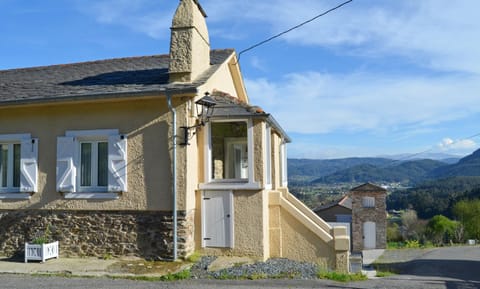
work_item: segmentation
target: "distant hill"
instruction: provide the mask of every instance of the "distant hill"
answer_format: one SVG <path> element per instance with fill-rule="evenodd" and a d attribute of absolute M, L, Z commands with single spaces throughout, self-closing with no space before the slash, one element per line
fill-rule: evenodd
<path fill-rule="evenodd" d="M 455 164 L 444 166 L 436 169 L 431 172 L 430 175 L 433 178 L 443 178 L 459 176 L 480 176 L 480 149 L 461 159 Z"/>
<path fill-rule="evenodd" d="M 415 154 L 404 154 L 390 155 L 386 155 L 378 156 L 378 157 L 396 160 L 400 160 L 409 161 L 427 159 L 435 160 L 444 162 L 449 163 L 449 164 L 458 162 L 462 157 L 462 156 L 455 155 L 442 153 L 431 153 L 425 152 L 427 153 Z"/>
<path fill-rule="evenodd" d="M 390 165 L 382 166 L 377 166 L 369 164 L 362 164 L 338 171 L 332 174 L 315 179 L 312 183 L 313 185 L 321 183 L 327 184 L 336 183 L 344 183 L 385 182 L 400 182 L 407 183 L 418 182 L 424 180 L 430 171 L 446 165 L 445 163 L 433 160 L 416 160 L 401 163 L 397 163 L 390 161 Z"/>
<path fill-rule="evenodd" d="M 418 159 L 406 161 L 395 160 L 386 158 L 350 158 L 321 160 L 303 159 L 288 159 L 289 180 L 292 185 L 312 185 L 342 183 L 385 182 L 400 182 L 411 185 L 431 179 L 438 179 L 457 176 L 480 176 L 480 149 L 472 154 L 461 159 L 454 163 L 458 159 L 444 159 L 444 161 L 428 159 Z M 434 155 L 437 157 L 445 157 L 449 155 Z"/>
<path fill-rule="evenodd" d="M 392 162 L 392 159 L 382 158 L 363 158 L 358 157 L 358 158 L 327 159 L 318 160 L 316 159 L 288 159 L 288 171 L 289 177 L 293 180 L 300 178 L 304 179 L 309 178 L 312 180 L 324 176 L 359 165 L 366 165 L 383 166 Z"/>

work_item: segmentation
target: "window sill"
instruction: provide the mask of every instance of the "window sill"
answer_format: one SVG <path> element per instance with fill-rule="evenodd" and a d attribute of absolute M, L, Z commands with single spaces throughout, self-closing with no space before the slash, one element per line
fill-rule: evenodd
<path fill-rule="evenodd" d="M 64 195 L 64 199 L 86 199 L 105 200 L 114 200 L 119 199 L 120 193 L 65 193 Z"/>
<path fill-rule="evenodd" d="M 210 183 L 205 183 L 199 184 L 199 189 L 202 190 L 221 190 L 225 189 L 232 190 L 260 190 L 264 188 L 258 183 L 246 183 L 234 182 L 236 183 L 230 182 L 212 182 Z"/>
<path fill-rule="evenodd" d="M 27 193 L 0 193 L 0 200 L 28 200 L 31 198 L 31 194 Z"/>

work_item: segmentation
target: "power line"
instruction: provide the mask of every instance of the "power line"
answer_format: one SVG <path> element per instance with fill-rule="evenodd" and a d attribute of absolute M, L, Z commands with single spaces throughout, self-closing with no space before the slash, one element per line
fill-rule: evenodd
<path fill-rule="evenodd" d="M 347 4 L 353 1 L 354 0 L 348 0 L 337 6 L 326 11 L 322 13 L 291 28 L 275 35 L 267 39 L 249 47 L 239 52 L 237 62 L 239 62 L 242 54 L 249 51 L 254 49 L 281 36 L 301 27 L 333 11 L 338 9 Z"/>
<path fill-rule="evenodd" d="M 432 148 L 416 153 L 411 154 L 402 158 L 396 160 L 392 160 L 392 162 L 384 166 L 385 167 L 392 166 L 393 164 L 402 162 L 413 158 L 419 155 L 421 155 L 429 152 L 434 150 L 435 149 L 433 146 Z M 476 134 L 463 138 L 456 140 L 451 143 L 447 145 L 450 146 L 463 141 L 472 139 L 480 136 L 480 133 L 476 133 Z"/>

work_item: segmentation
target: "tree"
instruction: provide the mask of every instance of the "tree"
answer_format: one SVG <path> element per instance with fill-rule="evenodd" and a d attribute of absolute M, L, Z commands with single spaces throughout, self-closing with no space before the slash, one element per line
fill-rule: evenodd
<path fill-rule="evenodd" d="M 433 243 L 437 245 L 442 245 L 449 242 L 453 241 L 455 237 L 455 233 L 460 223 L 453 221 L 446 217 L 442 215 L 436 215 L 427 223 L 426 233 Z"/>
<path fill-rule="evenodd" d="M 387 241 L 390 242 L 398 242 L 402 240 L 402 237 L 400 232 L 400 228 L 398 224 L 397 223 L 389 222 L 388 221 L 387 228 Z"/>
<path fill-rule="evenodd" d="M 480 239 L 480 198 L 475 200 L 463 200 L 455 204 L 453 210 L 454 214 L 457 218 L 464 228 L 466 237 L 472 239 Z"/>
<path fill-rule="evenodd" d="M 401 215 L 401 228 L 402 236 L 404 240 L 420 240 L 424 232 L 424 222 L 422 222 L 418 219 L 417 214 L 415 210 L 405 210 Z"/>

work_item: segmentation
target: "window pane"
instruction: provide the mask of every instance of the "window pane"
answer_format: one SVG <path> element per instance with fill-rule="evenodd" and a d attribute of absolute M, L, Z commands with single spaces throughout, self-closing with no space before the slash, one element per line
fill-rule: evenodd
<path fill-rule="evenodd" d="M 7 175 L 8 171 L 7 167 L 8 163 L 8 145 L 2 144 L 0 144 L 0 187 L 6 187 L 7 185 Z"/>
<path fill-rule="evenodd" d="M 362 203 L 363 207 L 370 208 L 376 207 L 375 206 L 375 198 L 373 197 L 363 197 L 362 199 Z"/>
<path fill-rule="evenodd" d="M 248 179 L 248 166 L 247 123 L 243 121 L 238 121 L 236 122 L 215 122 L 211 124 L 212 165 L 212 179 Z"/>
<path fill-rule="evenodd" d="M 14 153 L 14 157 L 13 162 L 14 160 L 13 175 L 13 187 L 20 187 L 20 163 L 21 155 L 20 144 L 14 144 L 13 147 Z"/>
<path fill-rule="evenodd" d="M 98 177 L 97 175 L 98 181 L 98 186 L 107 186 L 108 184 L 108 143 L 106 142 L 99 142 L 98 145 L 98 173 L 97 171 Z"/>
<path fill-rule="evenodd" d="M 81 143 L 81 161 L 80 174 L 81 178 L 80 183 L 81 186 L 91 186 L 91 171 L 92 163 L 91 165 L 92 153 L 92 144 L 90 143 Z"/>

